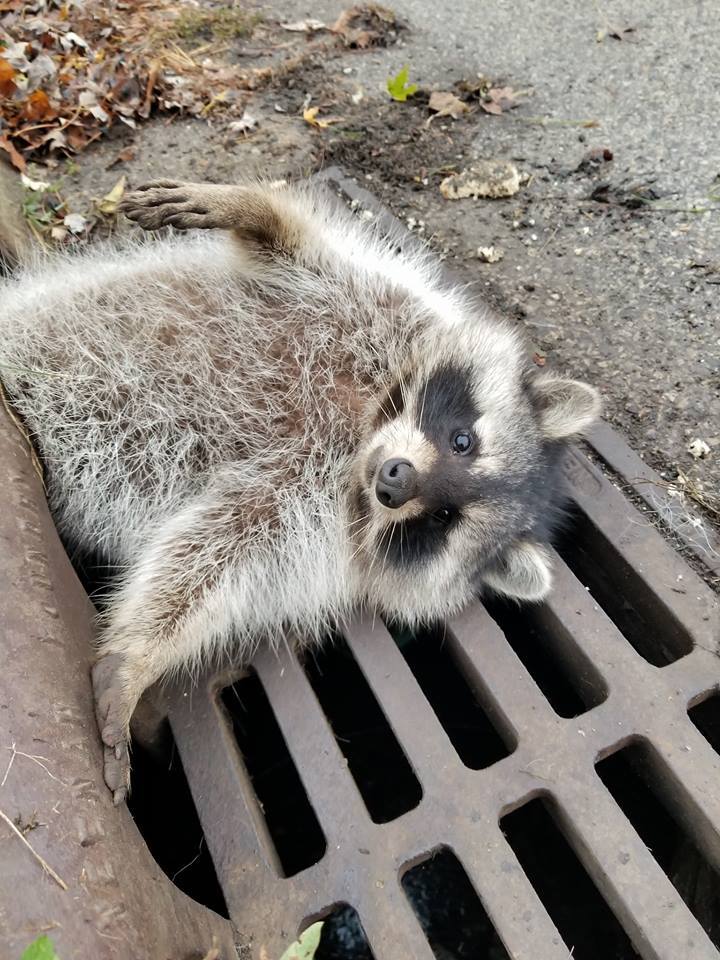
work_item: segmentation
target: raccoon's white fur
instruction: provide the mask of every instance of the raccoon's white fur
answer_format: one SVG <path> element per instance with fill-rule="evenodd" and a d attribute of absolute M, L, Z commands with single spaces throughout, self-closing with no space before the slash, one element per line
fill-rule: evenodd
<path fill-rule="evenodd" d="M 550 588 L 546 541 L 558 503 L 557 458 L 560 441 L 581 431 L 597 415 L 597 394 L 585 385 L 538 375 L 526 362 L 524 344 L 514 331 L 441 282 L 438 271 L 422 252 L 399 253 L 394 238 L 385 238 L 312 191 L 256 185 L 238 188 L 164 183 L 130 196 L 124 209 L 144 226 L 223 227 L 232 231 L 100 247 L 34 264 L 0 286 L 0 376 L 44 459 L 51 509 L 65 541 L 79 550 L 101 555 L 125 569 L 103 615 L 97 688 L 108 781 L 118 800 L 125 794 L 127 729 L 132 711 L 145 688 L 177 667 L 196 665 L 234 642 L 243 661 L 261 640 L 277 643 L 288 628 L 305 640 L 318 639 L 362 602 L 412 623 L 451 615 L 485 585 L 511 596 L 538 600 Z M 379 502 L 378 469 L 397 457 L 413 466 L 418 488 L 408 501 L 393 509 Z M 459 428 L 472 436 L 472 455 L 462 460 L 447 446 Z"/>

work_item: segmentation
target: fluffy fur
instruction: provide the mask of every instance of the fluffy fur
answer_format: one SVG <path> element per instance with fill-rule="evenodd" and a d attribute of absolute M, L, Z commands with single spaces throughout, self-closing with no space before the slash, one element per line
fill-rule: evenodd
<path fill-rule="evenodd" d="M 130 717 L 143 690 L 169 671 L 197 664 L 235 641 L 243 661 L 261 640 L 276 643 L 288 628 L 305 640 L 318 639 L 360 602 L 412 623 L 452 615 L 485 586 L 510 596 L 539 600 L 551 586 L 546 543 L 561 500 L 557 463 L 565 440 L 588 426 L 599 410 L 596 392 L 583 384 L 540 375 L 527 363 L 524 344 L 514 331 L 441 282 L 435 267 L 421 252 L 400 254 L 392 238 L 384 238 L 312 191 L 267 186 L 229 187 L 159 183 L 129 197 L 124 209 L 144 226 L 222 227 L 231 231 L 101 248 L 35 265 L 0 286 L 0 376 L 35 439 L 46 469 L 50 505 L 65 542 L 121 565 L 125 571 L 104 613 L 96 684 L 108 782 L 119 801 L 127 787 L 127 734 Z M 390 457 L 403 457 L 417 470 L 417 493 L 399 509 L 385 508 L 374 493 L 378 469 Z M 473 450 L 460 456 L 451 446 L 457 429 L 471 431 Z"/>

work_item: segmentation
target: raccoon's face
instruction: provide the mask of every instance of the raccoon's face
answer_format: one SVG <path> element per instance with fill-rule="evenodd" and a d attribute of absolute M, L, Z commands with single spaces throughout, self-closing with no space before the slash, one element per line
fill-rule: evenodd
<path fill-rule="evenodd" d="M 409 371 L 390 384 L 377 409 L 368 437 L 359 453 L 352 502 L 355 544 L 367 568 L 368 599 L 385 611 L 412 620 L 443 616 L 460 608 L 485 587 L 516 599 L 539 600 L 550 590 L 550 566 L 545 546 L 562 509 L 563 496 L 559 462 L 566 440 L 588 426 L 599 412 L 598 394 L 586 384 L 540 374 L 525 364 L 522 347 L 511 332 L 500 330 L 494 340 L 477 343 L 470 336 L 467 351 L 455 347 L 442 362 Z"/>

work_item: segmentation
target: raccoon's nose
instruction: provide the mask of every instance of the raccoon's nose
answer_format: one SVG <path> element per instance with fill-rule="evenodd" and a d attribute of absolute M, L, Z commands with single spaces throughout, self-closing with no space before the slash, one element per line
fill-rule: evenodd
<path fill-rule="evenodd" d="M 394 509 L 402 506 L 408 502 L 415 496 L 417 489 L 417 474 L 414 467 L 409 461 L 397 458 L 387 460 L 381 466 L 375 487 L 376 496 L 380 503 L 386 507 Z"/>

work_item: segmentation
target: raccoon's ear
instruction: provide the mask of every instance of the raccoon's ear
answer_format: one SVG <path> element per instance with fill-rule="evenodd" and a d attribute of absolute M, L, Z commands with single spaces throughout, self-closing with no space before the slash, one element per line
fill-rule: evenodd
<path fill-rule="evenodd" d="M 581 433 L 586 429 L 599 417 L 601 410 L 600 394 L 592 387 L 584 382 L 547 375 L 542 375 L 533 379 L 529 386 L 531 397 L 540 419 L 541 430 L 546 439 L 553 440 L 564 439 Z"/>
<path fill-rule="evenodd" d="M 550 561 L 547 551 L 537 543 L 530 541 L 519 541 L 511 546 L 490 566 L 479 573 L 482 583 L 498 594 L 515 599 L 534 602 L 544 599 L 550 591 L 552 580 Z"/>

